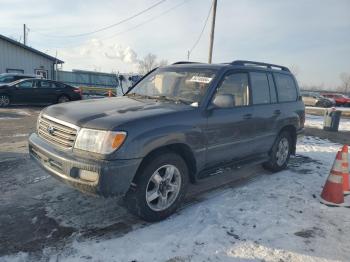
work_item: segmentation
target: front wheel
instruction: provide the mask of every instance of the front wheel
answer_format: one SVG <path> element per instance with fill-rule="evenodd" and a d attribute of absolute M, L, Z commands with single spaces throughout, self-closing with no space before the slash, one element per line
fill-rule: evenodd
<path fill-rule="evenodd" d="M 10 105 L 10 100 L 9 96 L 5 95 L 0 95 L 0 107 L 6 107 Z"/>
<path fill-rule="evenodd" d="M 290 133 L 286 131 L 284 131 L 279 134 L 271 150 L 270 155 L 270 160 L 267 162 L 263 164 L 263 167 L 271 171 L 276 172 L 284 169 L 287 167 L 291 153 L 292 145 L 292 139 Z"/>
<path fill-rule="evenodd" d="M 136 185 L 129 189 L 125 198 L 127 206 L 130 212 L 138 216 L 147 221 L 152 222 L 164 219 L 174 213 L 184 199 L 188 183 L 188 169 L 186 163 L 178 154 L 168 152 L 170 153 L 161 154 L 150 159 L 137 174 L 134 183 Z"/>

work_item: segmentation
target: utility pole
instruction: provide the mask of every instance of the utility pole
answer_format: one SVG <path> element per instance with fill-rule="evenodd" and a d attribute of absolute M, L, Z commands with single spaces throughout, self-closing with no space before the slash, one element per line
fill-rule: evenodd
<path fill-rule="evenodd" d="M 26 24 L 23 24 L 23 44 L 26 45 Z"/>
<path fill-rule="evenodd" d="M 190 56 L 190 51 L 187 51 L 187 59 L 189 62 Z"/>
<path fill-rule="evenodd" d="M 215 22 L 216 16 L 217 0 L 213 0 L 213 7 L 212 20 L 210 36 L 210 41 L 209 54 L 208 63 L 211 64 L 212 62 L 212 58 L 213 46 L 214 38 Z"/>

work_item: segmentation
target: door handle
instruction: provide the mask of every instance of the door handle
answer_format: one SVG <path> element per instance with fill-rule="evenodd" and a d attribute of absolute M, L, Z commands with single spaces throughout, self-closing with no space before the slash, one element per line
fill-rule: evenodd
<path fill-rule="evenodd" d="M 280 115 L 281 113 L 281 111 L 279 110 L 275 110 L 274 113 L 274 115 Z"/>
<path fill-rule="evenodd" d="M 243 114 L 243 119 L 251 119 L 252 118 L 252 114 L 245 114 L 244 116 Z"/>

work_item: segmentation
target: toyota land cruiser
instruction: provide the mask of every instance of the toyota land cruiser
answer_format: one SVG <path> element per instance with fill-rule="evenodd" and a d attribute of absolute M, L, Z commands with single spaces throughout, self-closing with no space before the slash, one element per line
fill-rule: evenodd
<path fill-rule="evenodd" d="M 290 155 L 295 153 L 297 137 L 303 130 L 305 117 L 304 107 L 296 80 L 287 67 L 250 61 L 235 61 L 230 63 L 218 64 L 206 64 L 186 62 L 180 62 L 153 70 L 146 75 L 121 97 L 79 101 L 49 106 L 40 113 L 37 123 L 37 132 L 29 137 L 29 153 L 45 170 L 58 179 L 86 193 L 106 196 L 124 196 L 125 202 L 130 211 L 148 221 L 156 221 L 166 218 L 176 210 L 183 200 L 186 192 L 187 185 L 209 176 L 219 174 L 224 167 L 234 167 L 261 163 L 265 168 L 275 172 L 286 168 Z"/>

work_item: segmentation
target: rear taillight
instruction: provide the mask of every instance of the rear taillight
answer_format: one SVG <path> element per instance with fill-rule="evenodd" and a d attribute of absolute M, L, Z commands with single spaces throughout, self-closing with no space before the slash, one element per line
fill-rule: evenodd
<path fill-rule="evenodd" d="M 73 90 L 76 94 L 77 92 L 81 97 L 82 93 L 82 92 L 80 88 L 76 88 Z"/>

